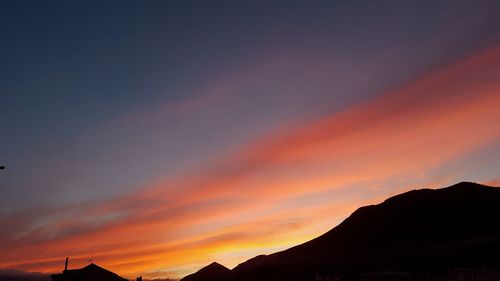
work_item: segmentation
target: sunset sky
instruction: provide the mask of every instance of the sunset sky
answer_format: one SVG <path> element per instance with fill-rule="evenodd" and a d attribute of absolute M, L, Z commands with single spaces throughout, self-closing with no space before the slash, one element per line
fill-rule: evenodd
<path fill-rule="evenodd" d="M 463 180 L 500 186 L 500 2 L 495 0 L 463 1 L 254 1 L 22 1 L 0 1 L 0 164 L 7 167 L 0 171 L 0 268 L 53 273 L 63 270 L 65 256 L 70 256 L 70 269 L 85 266 L 92 255 L 95 263 L 127 277 L 180 278 L 214 261 L 231 268 L 255 255 L 272 253 L 305 242 L 333 228 L 359 206 L 378 203 L 390 196 L 416 188 L 447 186 Z"/>

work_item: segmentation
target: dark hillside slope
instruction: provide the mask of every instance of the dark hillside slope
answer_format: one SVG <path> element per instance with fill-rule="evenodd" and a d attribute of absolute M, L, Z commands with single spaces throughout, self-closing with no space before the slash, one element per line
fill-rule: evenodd
<path fill-rule="evenodd" d="M 211 281 L 217 281 L 225 279 L 229 276 L 230 270 L 219 263 L 214 262 L 209 265 L 203 268 L 196 272 L 181 279 L 181 281 L 194 281 L 198 280 Z"/>
<path fill-rule="evenodd" d="M 446 188 L 434 190 L 428 189 L 414 190 L 393 197 L 377 205 L 361 207 L 338 226 L 317 238 L 287 250 L 266 256 L 259 256 L 242 263 L 232 270 L 228 280 L 315 280 L 317 273 L 326 273 L 344 280 L 360 280 L 363 274 L 377 272 L 409 272 L 416 276 L 421 273 L 446 275 L 450 268 L 467 268 L 476 267 L 498 269 L 500 265 L 500 188 L 491 187 L 465 182 Z M 194 279 L 188 281 L 205 281 L 205 279 Z"/>

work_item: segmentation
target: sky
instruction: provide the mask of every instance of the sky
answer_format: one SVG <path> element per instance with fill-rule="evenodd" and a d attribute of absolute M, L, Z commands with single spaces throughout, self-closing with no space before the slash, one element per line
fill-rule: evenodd
<path fill-rule="evenodd" d="M 500 2 L 494 1 L 168 1 L 4 1 L 0 2 L 0 164 L 7 167 L 0 174 L 0 268 L 52 273 L 62 271 L 65 257 L 70 256 L 70 269 L 87 265 L 91 256 L 95 263 L 130 278 L 140 275 L 150 278 L 179 278 L 215 261 L 231 268 L 255 255 L 272 253 L 307 241 L 334 227 L 360 206 L 379 203 L 389 196 L 417 188 L 441 188 L 464 180 L 500 186 Z"/>

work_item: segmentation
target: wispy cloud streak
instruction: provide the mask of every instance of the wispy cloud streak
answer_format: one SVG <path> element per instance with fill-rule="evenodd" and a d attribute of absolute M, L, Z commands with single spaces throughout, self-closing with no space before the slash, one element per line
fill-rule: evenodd
<path fill-rule="evenodd" d="M 332 227 L 359 205 L 375 202 L 390 194 L 421 185 L 451 184 L 456 176 L 453 171 L 435 178 L 425 177 L 431 172 L 500 138 L 500 130 L 496 122 L 500 119 L 500 48 L 492 48 L 432 73 L 376 98 L 300 127 L 268 136 L 238 152 L 186 178 L 171 179 L 153 184 L 134 194 L 113 200 L 74 207 L 68 206 L 50 210 L 33 210 L 26 213 L 14 213 L 0 218 L 3 230 L 0 234 L 3 242 L 0 250 L 0 267 L 34 270 L 55 271 L 61 268 L 61 256 L 73 256 L 75 266 L 82 265 L 90 253 L 97 249 L 96 258 L 113 270 L 130 275 L 146 271 L 156 272 L 164 270 L 176 278 L 216 258 L 231 266 L 258 252 L 271 252 L 309 239 Z"/>

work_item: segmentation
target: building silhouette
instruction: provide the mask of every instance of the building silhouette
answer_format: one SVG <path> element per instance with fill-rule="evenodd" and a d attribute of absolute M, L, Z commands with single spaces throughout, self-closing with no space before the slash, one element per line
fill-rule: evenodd
<path fill-rule="evenodd" d="M 68 259 L 66 257 L 65 268 L 61 274 L 55 274 L 51 275 L 52 281 L 128 281 L 128 280 L 116 274 L 93 263 L 79 269 L 68 269 Z"/>

